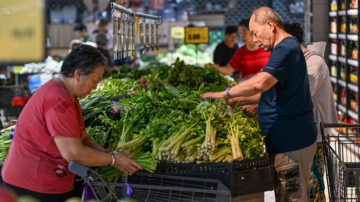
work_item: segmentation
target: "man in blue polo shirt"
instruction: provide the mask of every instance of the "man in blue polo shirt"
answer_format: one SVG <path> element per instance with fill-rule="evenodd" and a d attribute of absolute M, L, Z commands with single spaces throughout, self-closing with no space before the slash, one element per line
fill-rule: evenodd
<path fill-rule="evenodd" d="M 203 94 L 201 98 L 230 98 L 244 96 L 251 96 L 261 93 L 258 105 L 258 119 L 262 134 L 266 136 L 265 141 L 268 153 L 272 159 L 276 171 L 275 176 L 275 189 L 276 201 L 300 201 L 304 202 L 309 201 L 309 195 L 308 180 L 310 172 L 310 168 L 315 151 L 315 147 L 317 135 L 317 131 L 312 110 L 313 106 L 311 98 L 305 58 L 297 40 L 282 29 L 282 21 L 280 16 L 270 8 L 263 7 L 256 10 L 251 17 L 249 27 L 254 39 L 258 46 L 266 51 L 272 51 L 268 62 L 261 72 L 256 76 L 238 85 L 231 88 L 227 88 L 224 92 L 208 93 Z"/>

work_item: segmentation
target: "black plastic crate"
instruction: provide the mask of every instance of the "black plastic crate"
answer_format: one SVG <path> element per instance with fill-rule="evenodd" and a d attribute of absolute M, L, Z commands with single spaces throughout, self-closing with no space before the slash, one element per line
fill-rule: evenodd
<path fill-rule="evenodd" d="M 158 164 L 156 173 L 164 174 L 188 177 L 204 178 L 209 179 L 216 179 L 220 181 L 231 191 L 232 197 L 273 190 L 274 178 L 274 167 L 270 163 L 269 159 L 266 155 L 265 157 L 241 161 L 236 161 L 232 163 L 223 163 L 183 164 L 175 164 L 171 163 L 167 164 Z"/>

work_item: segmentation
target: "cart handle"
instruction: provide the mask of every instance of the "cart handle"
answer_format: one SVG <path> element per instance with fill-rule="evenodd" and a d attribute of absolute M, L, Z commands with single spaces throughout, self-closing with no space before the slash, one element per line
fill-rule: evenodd
<path fill-rule="evenodd" d="M 324 135 L 324 129 L 327 128 L 360 128 L 360 124 L 348 124 L 342 123 L 344 124 L 336 123 L 326 123 L 320 122 L 320 126 L 321 134 Z"/>
<path fill-rule="evenodd" d="M 87 176 L 87 175 L 89 168 L 78 163 L 74 162 L 70 162 L 70 163 L 68 167 L 69 170 L 76 175 L 81 176 L 79 177 L 86 178 Z"/>

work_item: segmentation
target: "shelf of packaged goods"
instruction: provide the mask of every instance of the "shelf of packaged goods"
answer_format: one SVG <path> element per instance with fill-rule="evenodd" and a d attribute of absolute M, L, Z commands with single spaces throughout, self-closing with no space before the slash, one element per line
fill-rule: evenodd
<path fill-rule="evenodd" d="M 337 34 L 331 33 L 329 33 L 329 38 L 334 39 L 338 38 L 337 37 Z"/>
<path fill-rule="evenodd" d="M 351 35 L 347 35 L 347 39 L 350 40 L 354 41 L 358 41 L 358 35 L 350 34 Z"/>
<path fill-rule="evenodd" d="M 333 55 L 329 55 L 329 59 L 333 61 L 337 61 L 337 56 Z"/>
<path fill-rule="evenodd" d="M 356 9 L 349 9 L 351 10 L 347 10 L 347 14 L 350 15 L 358 15 L 358 10 Z"/>
<path fill-rule="evenodd" d="M 357 60 L 349 59 L 348 60 L 348 64 L 352 65 L 353 66 L 358 67 L 358 61 Z"/>
<path fill-rule="evenodd" d="M 338 82 L 339 85 L 345 88 L 346 86 L 346 82 L 342 80 L 339 79 Z"/>
<path fill-rule="evenodd" d="M 358 120 L 358 113 L 354 112 L 356 111 L 350 110 L 348 111 L 348 115 L 352 118 L 356 120 Z"/>
<path fill-rule="evenodd" d="M 346 35 L 344 34 L 339 34 L 338 37 L 340 39 L 344 39 L 345 40 L 346 39 Z"/>
<path fill-rule="evenodd" d="M 341 16 L 342 16 L 346 15 L 346 11 L 344 10 L 340 10 L 342 11 L 338 11 L 338 15 Z"/>
<path fill-rule="evenodd" d="M 348 87 L 350 90 L 355 92 L 358 93 L 358 87 L 356 85 L 352 84 L 348 84 Z"/>
<path fill-rule="evenodd" d="M 346 58 L 344 57 L 338 57 L 338 61 L 344 63 L 346 63 Z"/>
<path fill-rule="evenodd" d="M 335 84 L 337 83 L 337 79 L 334 77 L 330 77 L 331 82 Z"/>
<path fill-rule="evenodd" d="M 339 106 L 337 106 L 339 110 L 345 113 L 346 113 L 346 107 L 344 105 L 340 104 L 337 105 Z"/>
<path fill-rule="evenodd" d="M 334 17 L 335 17 L 337 16 L 337 12 L 335 11 L 331 11 L 333 12 L 329 12 L 329 16 Z"/>

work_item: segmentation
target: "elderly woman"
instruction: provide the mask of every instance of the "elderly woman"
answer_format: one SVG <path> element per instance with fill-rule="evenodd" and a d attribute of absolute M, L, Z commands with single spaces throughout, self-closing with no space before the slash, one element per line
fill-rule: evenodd
<path fill-rule="evenodd" d="M 5 185 L 13 190 L 19 195 L 28 195 L 33 196 L 44 202 L 62 202 L 69 198 L 69 193 L 74 187 L 74 175 L 68 169 L 68 163 L 74 161 L 86 166 L 113 166 L 124 173 L 130 175 L 142 167 L 129 158 L 127 153 L 110 153 L 90 139 L 86 132 L 78 99 L 86 96 L 96 87 L 104 72 L 107 61 L 99 51 L 88 45 L 81 45 L 72 51 L 65 59 L 61 68 L 61 75 L 56 79 L 51 80 L 39 88 L 24 108 L 18 120 L 13 141 L 7 158 L 3 166 L 2 173 Z"/>

